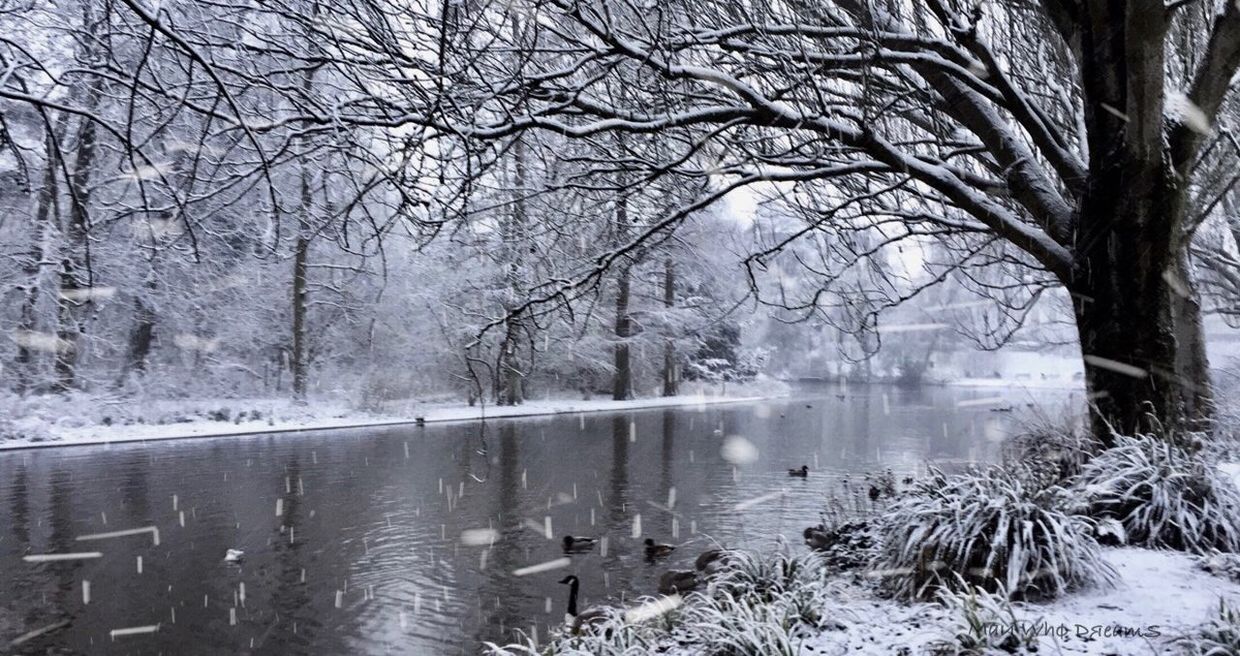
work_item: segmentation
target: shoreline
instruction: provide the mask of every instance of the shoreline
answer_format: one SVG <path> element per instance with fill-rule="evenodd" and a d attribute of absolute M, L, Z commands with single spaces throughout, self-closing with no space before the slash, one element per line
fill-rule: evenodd
<path fill-rule="evenodd" d="M 107 428 L 119 433 L 126 429 L 168 429 L 152 434 L 101 436 L 94 434 L 78 437 L 35 441 L 20 439 L 0 443 L 0 452 L 85 446 L 97 446 L 209 438 L 235 438 L 271 436 L 292 433 L 457 423 L 576 414 L 629 411 L 675 407 L 685 407 L 755 402 L 782 398 L 778 395 L 740 396 L 736 397 L 693 395 L 682 395 L 674 397 L 659 397 L 621 401 L 607 400 L 557 400 L 531 401 L 519 406 L 452 406 L 428 409 L 424 414 L 409 417 L 377 418 L 367 421 L 343 418 L 312 421 L 301 424 L 263 425 L 241 428 L 245 424 L 230 424 L 226 422 L 191 422 L 183 425 L 187 427 L 179 432 L 174 429 L 179 424 L 144 424 Z M 82 430 L 99 430 L 97 426 Z"/>

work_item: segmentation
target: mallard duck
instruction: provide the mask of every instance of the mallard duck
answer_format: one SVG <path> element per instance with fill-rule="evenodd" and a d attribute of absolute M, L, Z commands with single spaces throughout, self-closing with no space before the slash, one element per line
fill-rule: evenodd
<path fill-rule="evenodd" d="M 827 534 L 825 526 L 820 524 L 820 525 L 808 527 L 803 531 L 804 543 L 812 549 L 819 550 L 825 549 L 830 544 L 831 540 Z"/>
<path fill-rule="evenodd" d="M 658 593 L 666 595 L 688 592 L 699 586 L 699 580 L 696 572 L 687 570 L 674 570 L 666 572 L 660 576 L 658 587 Z"/>
<path fill-rule="evenodd" d="M 803 464 L 800 468 L 788 469 L 788 476 L 796 477 L 807 478 L 808 474 L 808 466 Z"/>
<path fill-rule="evenodd" d="M 244 557 L 244 551 L 237 549 L 227 549 L 224 561 L 227 562 L 237 563 L 242 561 Z"/>
<path fill-rule="evenodd" d="M 731 555 L 730 551 L 725 549 L 711 549 L 700 554 L 695 560 L 695 569 L 709 575 L 714 573 L 726 567 L 728 561 Z"/>
<path fill-rule="evenodd" d="M 608 616 L 608 610 L 601 608 L 591 608 L 579 613 L 577 609 L 577 602 L 580 584 L 577 575 L 568 575 L 559 581 L 560 584 L 566 584 L 570 586 L 570 590 L 566 613 L 566 622 L 574 634 L 580 634 L 583 630 L 587 630 L 592 626 L 600 623 L 606 620 Z"/>
<path fill-rule="evenodd" d="M 564 552 L 582 552 L 592 550 L 597 542 L 597 538 L 585 537 L 575 537 L 567 534 L 563 539 L 562 544 Z"/>
<path fill-rule="evenodd" d="M 649 538 L 644 540 L 646 556 L 650 558 L 663 557 L 670 555 L 675 550 L 675 546 L 667 544 L 656 544 L 653 539 Z"/>

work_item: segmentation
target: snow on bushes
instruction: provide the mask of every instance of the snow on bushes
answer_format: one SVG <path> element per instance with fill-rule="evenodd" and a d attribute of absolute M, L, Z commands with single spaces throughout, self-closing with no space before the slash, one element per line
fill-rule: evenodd
<path fill-rule="evenodd" d="M 1240 490 L 1203 455 L 1189 451 L 1170 441 L 1147 436 L 1135 437 L 1117 436 L 1115 446 L 1101 453 L 1084 466 L 1073 486 L 1084 512 L 1097 519 L 1115 519 L 1122 524 L 1129 544 L 1156 548 L 1163 547 L 1203 553 L 1213 550 L 1232 552 L 1240 551 Z"/>
<path fill-rule="evenodd" d="M 950 476 L 936 470 L 917 483 L 912 493 L 898 500 L 879 522 L 881 549 L 872 574 L 880 579 L 883 591 L 903 599 L 928 599 L 941 589 L 960 590 L 972 586 L 991 592 L 1002 590 L 1016 599 L 1052 598 L 1070 590 L 1113 581 L 1117 574 L 1103 560 L 1089 520 L 1066 513 L 1066 492 L 1059 487 L 1031 488 L 1016 474 L 997 468 Z"/>

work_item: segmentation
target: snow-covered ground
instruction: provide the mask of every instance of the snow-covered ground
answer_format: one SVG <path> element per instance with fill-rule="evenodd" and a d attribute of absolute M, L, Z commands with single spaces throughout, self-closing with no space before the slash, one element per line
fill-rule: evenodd
<path fill-rule="evenodd" d="M 427 403 L 405 404 L 403 413 L 378 413 L 355 410 L 342 403 L 316 401 L 302 406 L 285 399 L 224 399 L 126 402 L 122 400 L 107 402 L 96 399 L 62 400 L 57 399 L 13 409 L 0 429 L 0 450 L 42 447 L 213 437 L 257 435 L 329 429 L 374 427 L 530 416 L 630 410 L 674 406 L 694 406 L 751 401 L 778 395 L 778 389 L 767 385 L 756 394 L 754 388 L 733 386 L 727 390 L 700 389 L 694 394 L 617 401 L 608 399 L 553 399 L 529 400 L 519 406 L 469 405 L 462 403 Z"/>
<path fill-rule="evenodd" d="M 1047 604 L 1014 604 L 1016 623 L 1009 619 L 996 623 L 990 630 L 1001 632 L 1014 628 L 1038 632 L 1041 654 L 1131 655 L 1168 653 L 1168 642 L 1208 620 L 1217 611 L 1220 598 L 1240 601 L 1240 586 L 1199 569 L 1189 554 L 1133 548 L 1105 549 L 1104 557 L 1121 575 L 1115 588 L 1087 590 Z M 950 636 L 954 617 L 941 605 L 925 603 L 911 605 L 865 596 L 859 590 L 856 597 L 840 599 L 848 609 L 839 619 L 843 629 L 827 631 L 803 643 L 800 654 L 856 654 L 870 656 L 898 654 L 903 647 L 918 655 Z"/>

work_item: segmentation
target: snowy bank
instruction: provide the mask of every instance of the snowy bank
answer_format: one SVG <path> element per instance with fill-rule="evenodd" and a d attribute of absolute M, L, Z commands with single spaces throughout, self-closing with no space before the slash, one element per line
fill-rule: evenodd
<path fill-rule="evenodd" d="M 549 415 L 625 411 L 665 407 L 702 406 L 725 403 L 749 402 L 770 398 L 777 394 L 745 395 L 746 389 L 732 386 L 733 395 L 708 393 L 704 389 L 695 394 L 616 401 L 608 399 L 579 400 L 567 399 L 530 400 L 518 406 L 469 405 L 462 403 L 421 403 L 409 406 L 408 413 L 388 414 L 353 410 L 343 404 L 315 402 L 301 406 L 284 399 L 224 399 L 189 401 L 113 401 L 103 404 L 113 410 L 100 412 L 100 400 L 70 399 L 43 399 L 35 407 L 28 406 L 9 413 L 7 422 L 0 426 L 0 450 L 180 439 L 199 437 L 234 437 L 291 433 L 322 430 L 381 427 Z M 88 402 L 94 405 L 90 412 L 73 412 Z M 141 405 L 141 413 L 135 413 L 127 404 Z"/>
<path fill-rule="evenodd" d="M 1106 549 L 1103 556 L 1121 575 L 1115 588 L 1085 590 L 1046 604 L 1011 604 L 1013 615 L 985 624 L 985 631 L 1000 635 L 1010 631 L 1036 635 L 1040 653 L 1065 654 L 1126 655 L 1167 653 L 1169 642 L 1207 621 L 1218 610 L 1220 598 L 1231 601 L 1240 600 L 1240 585 L 1212 575 L 1197 567 L 1192 557 L 1184 553 L 1133 548 Z M 936 603 L 909 604 L 858 596 L 847 600 L 841 618 L 842 629 L 825 631 L 803 642 L 800 654 L 844 653 L 874 655 L 897 654 L 904 647 L 916 655 L 951 638 L 954 624 L 966 621 Z"/>

